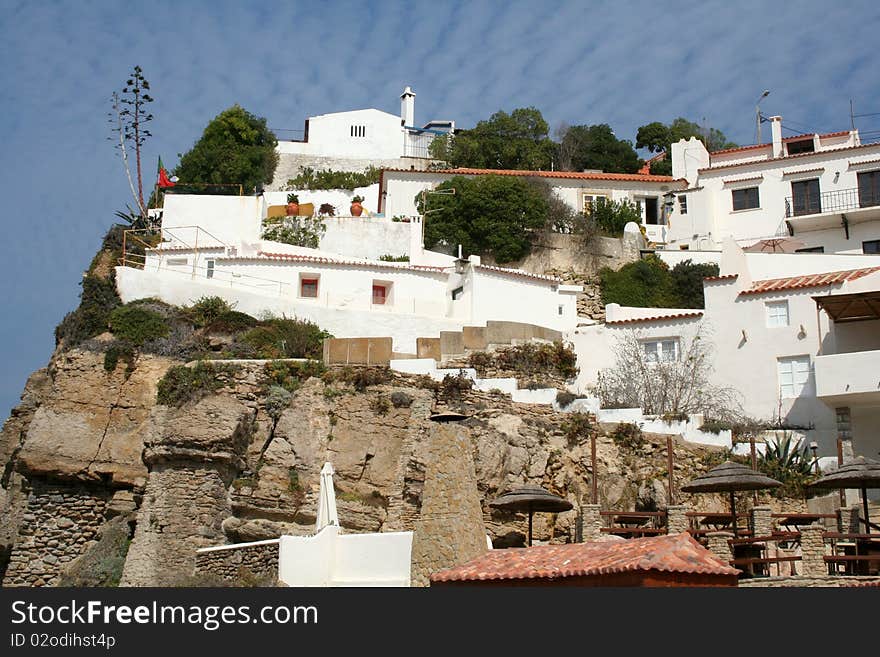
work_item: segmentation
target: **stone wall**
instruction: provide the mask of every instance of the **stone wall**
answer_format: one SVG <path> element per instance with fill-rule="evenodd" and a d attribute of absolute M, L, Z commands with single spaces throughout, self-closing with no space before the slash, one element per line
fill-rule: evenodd
<path fill-rule="evenodd" d="M 196 575 L 207 575 L 214 576 L 230 582 L 241 582 L 243 577 L 249 577 L 277 580 L 278 572 L 279 546 L 279 540 L 272 540 L 253 544 L 199 550 L 196 554 L 196 562 L 195 571 Z"/>
<path fill-rule="evenodd" d="M 280 153 L 279 160 L 272 182 L 266 186 L 266 191 L 282 191 L 287 189 L 287 181 L 297 176 L 302 168 L 310 167 L 316 170 L 329 169 L 336 171 L 362 172 L 369 167 L 403 169 L 408 170 L 412 168 L 419 170 L 427 168 L 433 160 L 429 159 L 406 157 L 387 159 L 370 159 L 348 158 L 321 156 L 287 153 Z M 371 205 L 374 200 L 370 199 Z"/>
<path fill-rule="evenodd" d="M 84 554 L 92 544 L 98 531 L 105 521 L 105 513 L 111 494 L 108 489 L 91 486 L 61 484 L 36 480 L 31 482 L 31 488 L 27 497 L 27 505 L 21 517 L 21 523 L 2 586 L 45 586 L 54 584 L 65 565 Z"/>
<path fill-rule="evenodd" d="M 792 587 L 806 587 L 810 588 L 827 587 L 849 587 L 867 584 L 880 585 L 880 577 L 870 576 L 815 576 L 811 577 L 793 576 L 786 577 L 769 577 L 745 579 L 739 582 L 738 587 L 761 588 Z"/>

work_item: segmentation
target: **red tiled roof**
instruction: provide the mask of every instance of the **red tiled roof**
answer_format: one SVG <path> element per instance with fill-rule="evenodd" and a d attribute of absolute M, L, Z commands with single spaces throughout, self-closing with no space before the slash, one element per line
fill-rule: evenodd
<path fill-rule="evenodd" d="M 722 179 L 722 184 L 733 184 L 742 182 L 746 182 L 756 180 L 762 180 L 764 175 L 760 174 L 758 175 L 738 178 L 734 178 Z"/>
<path fill-rule="evenodd" d="M 824 171 L 826 167 L 815 167 L 815 168 L 795 170 L 783 171 L 783 176 L 790 176 L 805 173 L 810 173 L 820 171 Z"/>
<path fill-rule="evenodd" d="M 190 246 L 164 246 L 160 245 L 156 247 L 146 249 L 146 250 L 158 252 L 175 251 L 188 251 L 211 250 L 223 250 L 227 246 L 220 244 L 217 245 L 202 245 L 197 248 Z"/>
<path fill-rule="evenodd" d="M 633 572 L 654 572 L 719 575 L 737 575 L 736 569 L 724 564 L 688 534 L 679 534 L 611 542 L 594 542 L 491 550 L 465 564 L 435 573 L 431 577 L 432 582 L 504 580 L 542 579 L 553 580 L 568 577 L 578 577 Z"/>
<path fill-rule="evenodd" d="M 707 277 L 703 278 L 703 281 L 713 282 L 717 281 L 728 280 L 733 280 L 738 278 L 738 274 L 728 274 L 726 275 L 722 275 Z"/>
<path fill-rule="evenodd" d="M 841 152 L 880 146 L 880 142 L 873 142 L 866 144 L 862 144 L 855 146 L 847 146 L 836 148 L 831 148 L 824 150 L 801 153 L 774 158 L 769 158 L 761 160 L 736 161 L 728 162 L 714 166 L 705 167 L 698 169 L 698 173 L 708 172 L 726 169 L 741 166 L 747 166 L 761 164 L 767 162 L 777 162 L 782 160 L 786 161 L 804 157 L 828 155 Z M 745 147 L 743 150 L 750 148 L 756 147 Z"/>
<path fill-rule="evenodd" d="M 606 324 L 625 324 L 651 322 L 676 319 L 701 317 L 704 313 L 701 311 L 695 311 L 693 312 L 672 314 L 670 315 L 662 315 L 614 320 L 606 320 Z"/>
<path fill-rule="evenodd" d="M 759 144 L 736 147 L 709 152 L 710 156 L 730 153 L 743 151 L 754 150 L 763 148 L 772 147 L 772 144 Z"/>
<path fill-rule="evenodd" d="M 557 283 L 561 283 L 562 279 L 555 277 L 531 273 L 522 270 L 512 269 L 480 264 L 475 266 L 476 269 L 482 269 L 497 273 L 527 278 L 531 278 L 541 280 Z"/>
<path fill-rule="evenodd" d="M 256 256 L 235 256 L 227 258 L 218 258 L 218 260 L 276 260 L 350 266 L 421 271 L 435 273 L 445 273 L 445 268 L 419 265 L 410 265 L 402 263 L 349 260 L 341 260 L 318 256 L 295 254 L 275 253 L 259 251 Z"/>
<path fill-rule="evenodd" d="M 839 284 L 849 281 L 858 279 L 870 274 L 880 271 L 880 266 L 876 267 L 839 271 L 782 278 L 754 281 L 752 287 L 741 292 L 741 295 L 766 293 L 787 290 L 815 287 L 821 287 Z"/>
<path fill-rule="evenodd" d="M 714 155 L 758 149 L 763 148 L 772 147 L 772 141 L 771 143 L 757 144 L 736 147 L 709 152 L 710 156 Z M 795 141 L 801 139 L 814 137 L 812 134 L 802 134 L 783 138 L 783 142 Z M 840 131 L 831 133 L 819 134 L 820 139 L 825 138 L 847 135 L 850 131 Z"/>
<path fill-rule="evenodd" d="M 664 160 L 666 157 L 666 151 L 661 151 L 655 155 L 645 161 L 645 164 L 639 169 L 637 173 L 646 175 L 650 175 L 651 164 L 655 162 Z"/>
<path fill-rule="evenodd" d="M 592 172 L 542 171 L 468 168 L 445 169 L 439 170 L 424 170 L 389 168 L 384 171 L 410 173 L 465 175 L 491 175 L 512 176 L 593 180 L 626 181 L 665 183 L 682 181 L 671 176 L 666 176 L 647 174 L 604 173 Z"/>

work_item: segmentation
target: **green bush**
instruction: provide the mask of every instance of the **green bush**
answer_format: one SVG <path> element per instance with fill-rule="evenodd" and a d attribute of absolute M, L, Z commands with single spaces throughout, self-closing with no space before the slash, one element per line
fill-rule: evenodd
<path fill-rule="evenodd" d="M 493 366 L 498 369 L 512 371 L 528 375 L 551 374 L 558 375 L 568 379 L 575 377 L 579 370 L 577 366 L 577 357 L 571 345 L 558 341 L 551 344 L 530 342 L 489 353 L 479 352 L 472 354 L 469 359 L 470 365 L 480 371 Z"/>
<path fill-rule="evenodd" d="M 114 372 L 120 360 L 126 363 L 126 377 L 132 373 L 135 367 L 136 353 L 134 346 L 130 343 L 126 341 L 114 341 L 107 350 L 104 357 L 104 369 L 108 372 Z"/>
<path fill-rule="evenodd" d="M 98 539 L 81 557 L 70 564 L 60 575 L 57 585 L 65 587 L 114 587 L 118 586 L 130 544 L 130 526 L 124 517 L 117 516 L 102 526 L 98 533 Z"/>
<path fill-rule="evenodd" d="M 157 404 L 175 407 L 180 407 L 191 401 L 196 401 L 222 387 L 225 382 L 219 377 L 231 374 L 236 370 L 232 366 L 226 365 L 220 366 L 204 362 L 199 362 L 193 367 L 188 367 L 181 365 L 171 367 L 158 383 L 157 398 Z"/>
<path fill-rule="evenodd" d="M 331 169 L 322 169 L 317 171 L 310 167 L 301 167 L 297 176 L 287 181 L 287 188 L 296 190 L 300 189 L 317 190 L 342 189 L 353 190 L 359 187 L 366 187 L 379 182 L 381 170 L 375 167 L 371 166 L 361 172 L 335 171 Z"/>
<path fill-rule="evenodd" d="M 562 424 L 561 428 L 569 446 L 573 446 L 582 440 L 588 438 L 594 429 L 592 416 L 587 413 L 575 412 L 569 414 Z"/>
<path fill-rule="evenodd" d="M 772 490 L 771 494 L 777 497 L 805 497 L 808 485 L 814 481 L 817 477 L 814 472 L 814 463 L 806 440 L 801 440 L 799 444 L 793 440 L 790 434 L 786 434 L 782 437 L 774 440 L 765 440 L 765 452 L 757 457 L 757 469 L 770 477 L 782 482 L 782 486 Z"/>
<path fill-rule="evenodd" d="M 111 330 L 118 339 L 126 341 L 136 346 L 142 345 L 147 341 L 167 336 L 169 332 L 169 326 L 164 317 L 156 312 L 131 303 L 116 308 L 110 313 L 109 322 Z"/>
<path fill-rule="evenodd" d="M 290 392 L 282 386 L 274 385 L 269 388 L 265 403 L 266 412 L 273 420 L 277 420 L 285 409 L 289 406 L 292 396 Z"/>
<path fill-rule="evenodd" d="M 93 275 L 88 275 L 83 278 L 80 304 L 77 309 L 67 314 L 55 330 L 56 345 L 63 341 L 66 347 L 73 347 L 88 339 L 96 336 L 107 331 L 109 322 L 110 314 L 121 302 L 116 290 L 115 277 L 103 278 Z"/>
<path fill-rule="evenodd" d="M 326 225 L 322 217 L 296 216 L 288 216 L 277 221 L 265 228 L 262 234 L 262 239 L 292 245 L 316 249 L 326 231 Z"/>
<path fill-rule="evenodd" d="M 323 339 L 333 336 L 308 320 L 274 318 L 265 321 L 258 326 L 250 330 L 241 337 L 242 341 L 256 349 L 258 358 L 320 358 L 323 354 Z"/>
<path fill-rule="evenodd" d="M 196 301 L 193 305 L 185 309 L 195 325 L 201 327 L 210 324 L 226 313 L 232 312 L 233 308 L 229 303 L 219 296 L 203 296 Z"/>
<path fill-rule="evenodd" d="M 641 260 L 625 265 L 616 271 L 604 267 L 599 273 L 603 304 L 617 303 L 623 306 L 703 309 L 705 305 L 702 282 L 705 277 L 717 275 L 719 270 L 717 265 L 712 263 L 695 264 L 690 259 L 679 263 L 670 271 L 667 265 L 655 255 L 650 255 Z"/>
<path fill-rule="evenodd" d="M 242 332 L 254 327 L 260 322 L 257 319 L 245 313 L 230 310 L 222 313 L 206 325 L 206 331 L 210 333 L 215 333 L 234 334 Z"/>
<path fill-rule="evenodd" d="M 392 379 L 392 374 L 390 368 L 386 367 L 351 367 L 347 366 L 342 368 L 330 370 L 322 377 L 325 383 L 343 382 L 353 386 L 359 392 L 365 391 L 367 387 L 389 383 Z"/>
<path fill-rule="evenodd" d="M 608 236 L 617 237 L 623 235 L 625 225 L 630 222 L 641 224 L 641 215 L 636 205 L 626 199 L 619 201 L 610 201 L 604 198 L 598 198 L 589 212 L 589 216 L 595 224 L 599 231 Z"/>
<path fill-rule="evenodd" d="M 265 373 L 270 383 L 270 387 L 277 386 L 282 388 L 289 392 L 294 392 L 299 388 L 302 382 L 312 377 L 322 376 L 327 370 L 322 361 L 309 360 L 305 362 L 296 362 L 274 361 L 265 364 Z"/>
<path fill-rule="evenodd" d="M 392 262 L 409 262 L 411 258 L 407 255 L 394 256 L 389 254 L 384 254 L 379 257 L 379 261 Z"/>
<path fill-rule="evenodd" d="M 370 404 L 370 408 L 378 415 L 386 415 L 390 410 L 392 405 L 388 398 L 381 394 L 377 394 Z"/>
<path fill-rule="evenodd" d="M 631 423 L 619 423 L 611 434 L 611 438 L 618 446 L 626 448 L 630 450 L 634 450 L 644 445 L 644 439 L 642 431 L 638 425 Z"/>
<path fill-rule="evenodd" d="M 440 383 L 438 392 L 442 397 L 449 398 L 458 398 L 464 393 L 471 390 L 474 384 L 473 380 L 468 377 L 462 369 L 457 375 L 446 374 Z"/>

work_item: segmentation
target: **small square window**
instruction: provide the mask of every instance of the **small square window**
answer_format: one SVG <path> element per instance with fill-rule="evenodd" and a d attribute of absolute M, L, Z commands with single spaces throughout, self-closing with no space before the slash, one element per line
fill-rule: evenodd
<path fill-rule="evenodd" d="M 758 187 L 751 187 L 747 188 L 732 190 L 733 211 L 759 208 L 759 198 Z"/>
<path fill-rule="evenodd" d="M 563 315 L 564 311 L 564 307 L 563 305 L 559 305 L 558 308 L 558 315 L 561 316 Z"/>
<path fill-rule="evenodd" d="M 206 277 L 210 279 L 214 276 L 215 260 L 206 260 Z"/>
<path fill-rule="evenodd" d="M 685 215 L 687 214 L 687 197 L 683 195 L 678 195 L 679 208 L 680 214 Z"/>
<path fill-rule="evenodd" d="M 372 289 L 372 303 L 375 305 L 385 305 L 387 298 L 388 289 L 387 286 L 380 284 L 373 284 Z"/>
<path fill-rule="evenodd" d="M 863 241 L 862 244 L 863 254 L 880 254 L 880 240 L 871 240 L 869 241 Z"/>
<path fill-rule="evenodd" d="M 810 372 L 810 357 L 807 355 L 782 358 L 777 359 L 778 368 L 779 393 L 781 398 L 795 398 L 801 396 L 804 392 L 808 390 L 808 384 Z"/>
<path fill-rule="evenodd" d="M 650 363 L 663 362 L 671 362 L 678 359 L 678 340 L 674 338 L 670 339 L 642 341 L 643 349 L 646 362 Z"/>
<path fill-rule="evenodd" d="M 785 327 L 789 326 L 789 310 L 788 301 L 783 301 L 769 302 L 765 303 L 766 315 L 766 326 L 772 328 L 781 327 Z"/>
<path fill-rule="evenodd" d="M 318 290 L 319 278 L 304 278 L 306 277 L 300 279 L 300 297 L 307 298 L 318 298 Z"/>

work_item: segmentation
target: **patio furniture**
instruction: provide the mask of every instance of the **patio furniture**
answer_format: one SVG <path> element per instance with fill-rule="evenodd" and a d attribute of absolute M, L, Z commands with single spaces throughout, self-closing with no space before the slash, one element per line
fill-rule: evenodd
<path fill-rule="evenodd" d="M 489 507 L 510 511 L 528 513 L 528 546 L 532 545 L 533 514 L 535 511 L 556 513 L 573 509 L 573 504 L 567 500 L 551 493 L 542 487 L 536 486 L 525 486 L 504 494 L 489 503 Z"/>

